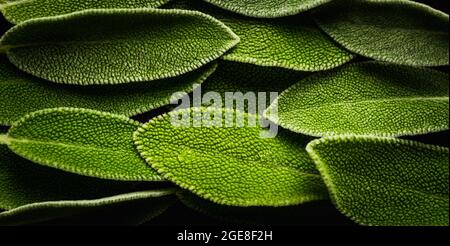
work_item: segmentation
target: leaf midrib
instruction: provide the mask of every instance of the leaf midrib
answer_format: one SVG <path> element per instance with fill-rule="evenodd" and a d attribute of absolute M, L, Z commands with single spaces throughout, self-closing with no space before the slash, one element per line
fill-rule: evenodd
<path fill-rule="evenodd" d="M 31 144 L 50 145 L 55 146 L 59 146 L 67 148 L 72 148 L 90 150 L 96 150 L 96 151 L 100 150 L 105 151 L 120 152 L 127 153 L 129 151 L 120 148 L 108 147 L 103 147 L 91 145 L 87 145 L 83 144 L 77 145 L 74 143 L 65 143 L 54 141 L 48 140 L 50 141 L 37 140 L 18 138 L 7 136 L 6 139 L 9 143 L 13 142 L 17 142 L 26 144 L 30 143 Z"/>
<path fill-rule="evenodd" d="M 416 97 L 406 98 L 408 97 L 402 98 L 383 99 L 367 100 L 355 101 L 349 102 L 331 103 L 327 103 L 315 106 L 304 106 L 291 110 L 285 111 L 288 112 L 294 112 L 312 109 L 318 109 L 323 108 L 329 106 L 346 106 L 362 104 L 369 103 L 389 102 L 398 101 L 448 101 L 450 97 L 446 96 L 448 97 Z"/>

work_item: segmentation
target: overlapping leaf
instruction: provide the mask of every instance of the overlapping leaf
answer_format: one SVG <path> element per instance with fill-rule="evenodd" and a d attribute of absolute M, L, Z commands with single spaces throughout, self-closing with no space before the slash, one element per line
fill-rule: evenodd
<path fill-rule="evenodd" d="M 198 12 L 178 10 L 142 9 L 117 9 L 115 10 L 88 10 L 60 16 L 35 19 L 24 22 L 12 28 L 2 37 L 0 44 L 11 62 L 21 69 L 38 77 L 59 83 L 74 84 L 114 84 L 131 82 L 156 80 L 177 76 L 195 70 L 219 57 L 238 43 L 239 39 L 231 30 L 220 22 L 208 15 Z"/>
<path fill-rule="evenodd" d="M 138 181 L 154 181 L 162 179 L 140 157 L 133 144 L 133 133 L 141 124 L 131 120 L 126 117 L 92 110 L 69 108 L 59 108 L 39 111 L 30 114 L 14 124 L 9 130 L 7 135 L 0 135 L 0 142 L 6 143 L 12 151 L 28 159 L 40 164 L 83 175 L 108 179 Z"/>
<path fill-rule="evenodd" d="M 367 225 L 390 226 L 427 226 L 431 225 L 448 226 L 449 206 L 449 170 L 448 161 L 449 149 L 410 141 L 387 138 L 363 137 L 335 137 L 316 140 L 307 146 L 308 151 L 315 161 L 318 168 L 328 187 L 336 206 L 345 214 L 359 223 Z"/>
<path fill-rule="evenodd" d="M 228 107 L 232 108 L 237 107 L 241 110 L 247 110 L 250 103 L 254 106 L 253 110 L 257 113 L 261 112 L 267 108 L 274 99 L 276 99 L 277 94 L 283 91 L 306 76 L 308 73 L 279 68 L 263 67 L 250 64 L 222 61 L 214 74 L 210 76 L 202 86 L 202 91 L 204 98 L 204 104 L 209 107 L 208 93 L 217 93 L 220 97 L 220 102 L 215 102 L 216 106 L 220 103 L 224 107 Z M 226 105 L 227 98 L 230 105 Z M 210 96 L 213 100 L 215 96 Z M 251 95 L 247 95 L 250 91 Z M 238 104 L 243 106 L 238 106 Z"/>
<path fill-rule="evenodd" d="M 321 179 L 304 149 L 309 138 L 283 131 L 274 138 L 261 138 L 261 131 L 266 130 L 258 125 L 252 126 L 250 122 L 254 121 L 258 122 L 259 117 L 237 111 L 214 108 L 190 108 L 172 112 L 154 119 L 139 129 L 135 135 L 135 142 L 142 157 L 166 178 L 206 199 L 222 204 L 238 206 L 278 206 L 298 204 L 309 201 L 328 198 Z M 173 121 L 182 115 L 187 123 L 198 124 L 197 117 L 205 117 L 200 127 L 180 127 L 179 122 Z M 242 122 L 238 119 L 243 119 L 242 128 L 237 122 Z M 213 122 L 206 122 L 212 118 Z"/>
<path fill-rule="evenodd" d="M 257 1 L 251 0 L 203 0 L 205 1 L 226 9 L 240 14 L 254 17 L 271 18 L 279 17 L 298 14 L 299 13 L 311 9 L 332 0 L 261 0 Z"/>
<path fill-rule="evenodd" d="M 32 112 L 48 108 L 67 107 L 86 108 L 130 116 L 148 111 L 169 104 L 175 92 L 190 92 L 194 89 L 194 84 L 201 84 L 215 69 L 217 65 L 208 65 L 195 71 L 178 77 L 156 81 L 121 85 L 101 86 L 95 86 L 55 85 L 34 77 L 25 74 L 10 64 L 4 58 L 0 58 L 0 99 L 0 124 L 9 125 L 23 116 Z"/>
<path fill-rule="evenodd" d="M 397 66 L 371 62 L 349 65 L 335 70 L 314 75 L 299 82 L 282 93 L 266 112 L 269 118 L 283 127 L 293 131 L 315 136 L 346 134 L 381 135 L 390 136 L 407 135 L 434 132 L 447 129 L 449 124 L 448 113 L 449 102 L 448 91 L 448 75 L 433 70 L 411 67 Z M 278 114 L 271 115 L 270 110 L 278 110 Z"/>
<path fill-rule="evenodd" d="M 117 212 L 121 206 L 134 207 L 139 208 L 141 203 L 146 203 L 146 209 L 140 209 L 139 213 L 128 212 L 128 219 L 122 218 L 116 222 L 125 223 L 134 223 L 155 216 L 169 204 L 166 196 L 174 192 L 174 190 L 162 190 L 139 192 L 132 192 L 134 183 L 105 180 L 81 176 L 34 164 L 16 155 L 5 146 L 0 146 L 0 208 L 8 211 L 0 213 L 0 225 L 13 225 L 33 223 L 73 215 L 81 216 L 79 214 L 98 210 L 98 209 Z"/>
<path fill-rule="evenodd" d="M 0 9 L 6 19 L 13 23 L 19 23 L 31 19 L 66 14 L 78 11 L 90 9 L 114 9 L 137 8 L 153 8 L 158 7 L 170 1 L 168 0 L 129 0 L 125 1 L 119 0 L 19 0 L 7 3 L 0 2 Z"/>
<path fill-rule="evenodd" d="M 319 9 L 314 15 L 317 22 L 323 30 L 339 43 L 349 50 L 358 54 L 378 60 L 409 65 L 427 66 L 448 65 L 449 59 L 449 19 L 448 15 L 422 4 L 404 0 L 375 1 L 357 0 L 347 0 L 343 1 L 335 1 Z"/>
<path fill-rule="evenodd" d="M 272 20 L 248 18 L 225 12 L 213 7 L 203 4 L 197 0 L 192 1 L 184 1 L 176 2 L 170 6 L 173 8 L 181 8 L 198 10 L 210 14 L 223 22 L 228 26 L 240 37 L 241 41 L 234 49 L 224 55 L 223 59 L 231 61 L 250 63 L 256 65 L 278 67 L 302 71 L 317 71 L 334 68 L 351 60 L 354 56 L 343 49 L 334 42 L 320 30 L 315 25 L 310 17 L 306 15 L 300 15 L 292 17 Z"/>

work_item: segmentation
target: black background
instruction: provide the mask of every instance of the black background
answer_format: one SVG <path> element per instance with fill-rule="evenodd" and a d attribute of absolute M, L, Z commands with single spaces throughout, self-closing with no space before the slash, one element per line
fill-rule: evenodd
<path fill-rule="evenodd" d="M 270 225 L 289 225 L 293 226 L 312 225 L 325 225 L 332 226 L 336 225 L 345 226 L 355 226 L 356 224 L 346 217 L 339 213 L 333 205 L 328 201 L 321 201 L 304 204 L 300 206 L 287 208 L 285 212 L 281 212 L 279 218 L 271 221 L 269 220 L 263 224 Z M 187 208 L 178 201 L 172 206 L 166 212 L 154 219 L 143 225 L 154 226 L 178 226 L 179 229 L 189 226 L 231 226 L 230 229 L 236 229 L 236 222 L 231 222 L 205 215 Z M 431 134 L 411 137 L 406 138 L 419 141 L 426 143 L 439 145 L 448 147 L 449 131 Z M 68 218 L 47 222 L 40 225 L 82 225 L 86 223 L 78 220 L 76 218 Z M 448 0 L 435 0 L 431 1 L 419 1 L 448 13 Z M 138 116 L 137 120 L 145 121 L 153 116 L 167 111 L 167 109 L 163 108 L 149 113 L 145 115 Z M 1 16 L 0 19 L 0 33 L 2 33 L 11 27 Z M 107 220 L 89 221 L 89 225 L 104 224 L 108 224 Z M 435 68 L 448 73 L 448 66 Z M 265 216 L 264 212 L 261 212 L 261 217 Z M 377 232 L 383 234 L 382 230 Z M 428 230 L 420 230 L 422 232 Z"/>

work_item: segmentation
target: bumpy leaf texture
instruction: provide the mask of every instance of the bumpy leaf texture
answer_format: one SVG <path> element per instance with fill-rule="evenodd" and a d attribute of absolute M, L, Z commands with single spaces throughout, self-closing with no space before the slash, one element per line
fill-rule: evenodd
<path fill-rule="evenodd" d="M 175 92 L 180 92 L 189 93 L 194 89 L 194 85 L 203 83 L 208 76 L 214 72 L 216 65 L 208 65 L 187 74 L 173 78 L 156 81 L 120 85 L 98 86 L 56 85 L 26 74 L 22 72 L 9 63 L 4 57 L 0 57 L 0 99 L 0 124 L 9 125 L 18 120 L 26 114 L 43 109 L 50 108 L 65 107 L 86 108 L 130 116 L 146 112 L 170 103 L 171 99 L 180 98 L 182 94 L 178 97 L 173 97 Z"/>
<path fill-rule="evenodd" d="M 339 210 L 360 224 L 383 226 L 427 226 L 431 225 L 448 226 L 449 206 L 449 170 L 448 161 L 449 149 L 410 141 L 388 138 L 344 136 L 328 138 L 314 141 L 307 146 L 307 150 L 315 162 L 331 194 L 333 200 Z"/>
<path fill-rule="evenodd" d="M 128 0 L 124 1 L 120 0 L 17 0 L 6 4 L 0 5 L 1 12 L 2 12 L 6 19 L 13 23 L 19 23 L 31 19 L 66 14 L 83 10 L 92 9 L 114 9 L 137 8 L 153 8 L 158 7 L 170 1 L 168 0 Z"/>
<path fill-rule="evenodd" d="M 348 134 L 377 135 L 389 136 L 410 135 L 433 132 L 448 129 L 449 119 L 448 75 L 432 70 L 423 68 L 399 66 L 372 62 L 367 62 L 348 65 L 335 70 L 314 75 L 301 81 L 283 92 L 265 113 L 271 120 L 286 128 L 296 132 L 317 136 Z M 270 114 L 273 109 L 277 109 L 278 114 Z"/>
<path fill-rule="evenodd" d="M 373 1 L 359 0 L 345 0 L 341 1 L 335 1 L 320 8 L 313 15 L 321 28 L 335 40 L 349 50 L 360 55 L 378 60 L 407 65 L 428 66 L 449 65 L 449 19 L 448 15 L 422 4 L 404 0 Z"/>
<path fill-rule="evenodd" d="M 140 157 L 133 144 L 133 134 L 141 124 L 123 116 L 91 110 L 71 108 L 58 108 L 39 111 L 30 114 L 14 124 L 9 130 L 7 135 L 0 136 L 0 142 L 6 143 L 12 151 L 21 156 L 34 162 L 66 171 L 88 176 L 108 179 L 136 181 L 158 181 L 162 179 Z"/>
<path fill-rule="evenodd" d="M 205 1 L 231 11 L 244 15 L 253 17 L 268 18 L 272 18 L 285 16 L 298 14 L 299 13 L 313 8 L 328 2 L 332 0 L 255 0 L 203 0 Z"/>
<path fill-rule="evenodd" d="M 115 84 L 140 81 L 148 81 L 174 77 L 195 70 L 208 63 L 218 58 L 239 42 L 239 38 L 227 27 L 222 23 L 208 15 L 198 12 L 181 10 L 139 9 L 118 9 L 114 10 L 88 10 L 60 16 L 43 18 L 26 21 L 12 28 L 2 37 L 0 44 L 11 62 L 24 71 L 53 82 L 84 85 L 91 84 Z"/>
<path fill-rule="evenodd" d="M 252 126 L 245 122 L 258 121 L 259 117 L 236 111 L 214 108 L 190 108 L 172 112 L 154 119 L 139 129 L 135 135 L 135 141 L 138 150 L 148 163 L 166 178 L 202 197 L 220 204 L 239 206 L 281 206 L 297 204 L 313 200 L 324 199 L 328 196 L 321 179 L 314 167 L 312 162 L 304 149 L 309 138 L 283 131 L 274 138 L 261 138 L 261 132 L 264 128 L 257 126 Z M 209 119 L 214 117 L 216 126 L 204 121 L 202 127 L 195 127 L 197 123 L 193 119 L 199 116 Z M 193 127 L 183 127 L 173 120 L 181 116 L 193 123 Z M 241 128 L 237 123 L 239 118 L 244 119 L 244 123 Z"/>
<path fill-rule="evenodd" d="M 228 107 L 233 108 L 237 107 L 239 103 L 243 103 L 237 108 L 247 111 L 250 103 L 255 103 L 254 113 L 259 113 L 266 109 L 275 98 L 276 100 L 276 94 L 280 93 L 289 87 L 305 77 L 309 73 L 300 72 L 281 68 L 263 67 L 250 64 L 224 61 L 220 61 L 217 71 L 209 77 L 202 86 L 202 93 L 205 97 L 204 99 L 208 98 L 207 93 L 212 92 L 218 92 L 221 98 L 222 107 Z M 232 98 L 230 93 L 238 93 L 242 93 L 242 99 L 247 98 L 249 101 L 240 101 L 237 94 L 234 98 L 236 99 L 232 105 L 226 105 L 226 97 Z M 204 101 L 206 107 L 212 102 Z M 276 93 L 271 99 L 270 93 Z M 250 95 L 246 96 L 249 92 L 256 97 Z"/>
<path fill-rule="evenodd" d="M 198 10 L 211 15 L 223 22 L 228 26 L 240 37 L 241 41 L 236 47 L 224 55 L 223 59 L 231 61 L 242 62 L 263 66 L 279 67 L 301 71 L 317 71 L 329 69 L 339 66 L 351 60 L 354 56 L 342 48 L 333 41 L 319 29 L 308 15 L 298 15 L 293 17 L 277 19 L 261 19 L 249 18 L 229 13 L 205 4 L 197 0 L 191 1 L 180 1 L 167 5 L 172 8 L 178 8 Z"/>

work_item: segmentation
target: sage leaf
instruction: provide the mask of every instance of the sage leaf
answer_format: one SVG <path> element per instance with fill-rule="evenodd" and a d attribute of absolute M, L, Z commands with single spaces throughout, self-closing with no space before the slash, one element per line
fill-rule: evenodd
<path fill-rule="evenodd" d="M 122 182 L 98 179 L 76 175 L 69 173 L 35 164 L 18 156 L 11 151 L 4 145 L 0 145 L 0 208 L 7 210 L 13 209 L 27 204 L 48 201 L 67 200 L 90 199 L 98 198 L 104 196 L 111 196 L 126 192 L 131 190 L 133 182 Z"/>
<path fill-rule="evenodd" d="M 390 136 L 411 135 L 433 132 L 448 129 L 449 120 L 448 75 L 433 70 L 421 68 L 398 66 L 373 62 L 365 62 L 350 65 L 331 71 L 314 75 L 299 82 L 282 93 L 265 113 L 268 118 L 285 128 L 301 133 L 314 136 L 321 136 L 345 134 L 376 135 Z M 275 108 L 279 114 L 270 114 Z"/>
<path fill-rule="evenodd" d="M 310 138 L 282 131 L 274 138 L 261 138 L 261 132 L 264 128 L 257 126 L 251 127 L 248 123 L 239 128 L 238 119 L 240 118 L 247 122 L 260 119 L 256 116 L 237 111 L 210 107 L 212 108 L 193 108 L 177 110 L 156 118 L 140 128 L 135 134 L 135 143 L 143 158 L 165 178 L 188 190 L 206 199 L 221 204 L 237 206 L 283 206 L 297 204 L 315 200 L 326 199 L 328 195 L 320 177 L 317 173 L 312 162 L 304 149 Z M 196 117 L 215 118 L 217 125 L 208 127 L 183 127 L 172 121 L 181 115 L 191 123 L 196 124 Z M 207 125 L 211 123 L 202 122 Z"/>
<path fill-rule="evenodd" d="M 249 63 L 262 66 L 278 67 L 302 71 L 317 71 L 329 69 L 339 66 L 351 60 L 354 56 L 339 46 L 330 38 L 320 30 L 309 16 L 305 15 L 298 15 L 293 17 L 278 19 L 257 19 L 244 17 L 226 12 L 214 7 L 208 6 L 195 0 L 186 2 L 187 1 L 176 2 L 170 6 L 177 8 L 198 10 L 211 15 L 220 20 L 233 30 L 240 38 L 241 42 L 236 47 L 225 54 L 222 59 L 231 61 Z"/>
<path fill-rule="evenodd" d="M 156 8 L 170 1 L 168 0 L 128 0 L 126 1 L 114 0 L 42 0 L 20 0 L 0 5 L 1 11 L 6 19 L 13 23 L 19 23 L 31 19 L 60 15 L 90 9 L 114 9 L 137 8 Z"/>
<path fill-rule="evenodd" d="M 42 222 L 76 215 L 77 217 L 84 216 L 88 218 L 89 214 L 83 215 L 87 213 L 94 213 L 94 217 L 106 212 L 117 212 L 118 207 L 121 209 L 128 208 L 127 214 L 122 210 L 123 214 L 115 215 L 117 218 L 111 217 L 108 219 L 112 220 L 111 224 L 120 224 L 131 225 L 143 223 L 157 216 L 166 210 L 172 203 L 172 198 L 168 197 L 174 191 L 162 190 L 146 191 L 128 193 L 114 196 L 90 200 L 58 201 L 35 203 L 23 206 L 0 213 L 0 225 L 22 225 Z"/>
<path fill-rule="evenodd" d="M 147 220 L 163 210 L 167 203 L 167 199 L 150 199 L 160 191 L 153 191 L 136 193 L 132 191 L 135 182 L 120 182 L 86 177 L 35 164 L 14 154 L 3 144 L 0 148 L 0 208 L 7 211 L 0 213 L 0 225 L 26 224 L 34 222 L 44 221 L 70 215 L 77 215 L 101 208 L 103 210 L 111 210 L 115 212 L 124 204 L 138 208 L 144 203 L 148 206 L 146 213 L 141 208 L 139 213 L 132 212 L 128 214 L 129 219 L 120 218 L 117 222 L 126 223 L 135 223 L 143 219 Z"/>
<path fill-rule="evenodd" d="M 129 181 L 158 181 L 162 179 L 140 157 L 133 144 L 133 132 L 137 130 L 141 124 L 126 117 L 87 109 L 65 108 L 57 108 L 38 111 L 30 114 L 14 124 L 9 130 L 7 135 L 0 136 L 0 142 L 6 143 L 12 151 L 21 156 L 36 163 L 47 166 L 82 175 L 100 178 Z"/>
<path fill-rule="evenodd" d="M 129 84 L 104 86 L 95 85 L 89 86 L 67 85 L 61 85 L 57 86 L 48 82 L 26 74 L 22 72 L 9 63 L 5 58 L 0 57 L 0 99 L 0 124 L 9 125 L 18 120 L 23 116 L 32 112 L 48 108 L 69 107 L 93 109 L 127 116 L 131 116 L 146 112 L 160 107 L 169 104 L 173 98 L 175 92 L 183 92 L 188 93 L 192 91 L 195 84 L 202 84 L 208 76 L 214 72 L 216 64 L 208 65 L 189 73 L 170 79 L 164 79 L 147 83 L 146 82 Z"/>
<path fill-rule="evenodd" d="M 270 93 L 275 93 L 280 93 L 292 85 L 305 77 L 308 73 L 273 67 L 263 67 L 250 64 L 225 61 L 221 61 L 216 72 L 209 77 L 202 86 L 202 90 L 203 96 L 207 96 L 207 93 L 214 92 L 219 93 L 222 100 L 221 102 L 223 107 L 232 106 L 229 108 L 234 108 L 239 102 L 239 98 L 235 98 L 233 105 L 226 105 L 227 93 L 241 93 L 245 96 L 249 92 L 255 93 L 255 101 L 244 101 L 244 108 L 247 112 L 250 102 L 257 106 L 257 112 L 253 112 L 254 114 L 264 111 L 276 97 L 276 94 L 271 97 Z M 207 101 L 204 106 L 209 106 Z M 256 108 L 252 110 L 256 111 Z"/>
<path fill-rule="evenodd" d="M 282 17 L 283 16 L 294 15 L 307 10 L 311 9 L 332 0 L 265 0 L 260 1 L 248 0 L 203 0 L 213 4 L 225 9 L 244 15 L 253 17 L 268 18 Z"/>
<path fill-rule="evenodd" d="M 449 19 L 448 15 L 425 5 L 411 1 L 400 0 L 380 1 L 352 0 L 343 1 L 335 1 L 321 8 L 314 12 L 314 17 L 321 28 L 335 40 L 349 50 L 360 55 L 378 60 L 407 65 L 426 66 L 449 65 Z"/>
<path fill-rule="evenodd" d="M 307 146 L 307 150 L 315 162 L 331 194 L 332 199 L 340 211 L 360 224 L 383 226 L 429 226 L 433 225 L 448 226 L 449 206 L 449 170 L 448 161 L 449 149 L 445 148 L 411 141 L 387 138 L 343 136 L 345 137 L 332 137 L 314 141 Z"/>
<path fill-rule="evenodd" d="M 22 70 L 38 77 L 59 83 L 88 85 L 89 84 L 115 84 L 142 81 L 149 81 L 174 77 L 195 70 L 208 63 L 218 58 L 238 43 L 239 39 L 231 30 L 222 23 L 208 15 L 198 12 L 181 10 L 141 9 L 117 9 L 115 10 L 88 10 L 60 16 L 35 19 L 23 22 L 9 30 L 2 38 L 0 43 L 12 63 Z"/>

